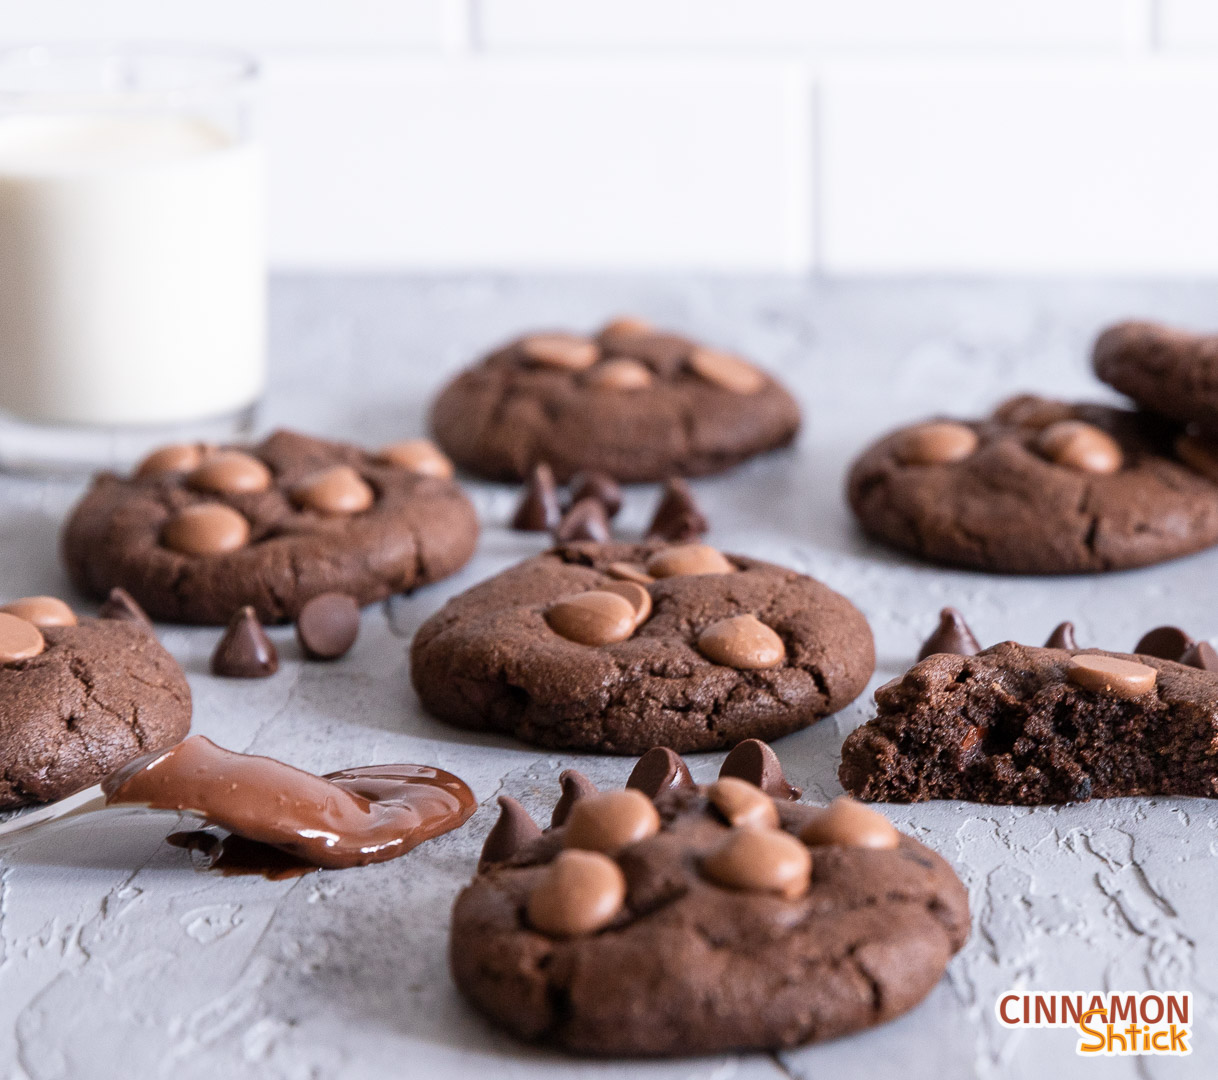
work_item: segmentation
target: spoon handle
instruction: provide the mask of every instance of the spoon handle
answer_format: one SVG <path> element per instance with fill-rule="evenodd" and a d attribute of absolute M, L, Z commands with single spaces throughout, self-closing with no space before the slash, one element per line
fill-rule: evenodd
<path fill-rule="evenodd" d="M 105 808 L 106 801 L 100 785 L 94 785 L 44 806 L 18 814 L 0 823 L 0 841 L 34 828 L 70 817 L 88 813 Z"/>

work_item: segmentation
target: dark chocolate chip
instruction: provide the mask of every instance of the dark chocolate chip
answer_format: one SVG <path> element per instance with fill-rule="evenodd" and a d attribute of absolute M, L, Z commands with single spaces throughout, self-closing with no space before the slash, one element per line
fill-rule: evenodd
<path fill-rule="evenodd" d="M 1180 663 L 1209 672 L 1218 672 L 1218 652 L 1208 641 L 1200 641 L 1194 643 L 1187 648 L 1180 658 Z"/>
<path fill-rule="evenodd" d="M 1075 636 L 1073 623 L 1065 620 L 1054 629 L 1043 647 L 1070 650 L 1076 650 L 1078 647 Z"/>
<path fill-rule="evenodd" d="M 597 787 L 581 773 L 575 770 L 564 770 L 560 775 L 561 795 L 552 813 L 551 827 L 561 826 L 566 820 L 574 803 L 580 799 L 598 793 Z"/>
<path fill-rule="evenodd" d="M 234 615 L 212 654 L 210 668 L 214 675 L 233 678 L 260 678 L 270 676 L 278 670 L 279 662 L 275 646 L 265 633 L 252 606 L 245 606 Z"/>
<path fill-rule="evenodd" d="M 127 591 L 119 587 L 111 588 L 107 599 L 99 606 L 98 618 L 134 622 L 139 623 L 151 628 L 153 624 L 142 608 Z"/>
<path fill-rule="evenodd" d="M 981 651 L 981 647 L 959 611 L 951 606 L 941 609 L 938 627 L 923 644 L 918 654 L 919 661 L 935 654 L 949 654 L 965 656 L 975 655 Z"/>
<path fill-rule="evenodd" d="M 297 637 L 306 656 L 312 659 L 327 660 L 340 658 L 350 650 L 358 634 L 360 622 L 359 608 L 354 598 L 344 593 L 328 592 L 314 597 L 304 604 L 297 618 L 296 625 Z"/>
<path fill-rule="evenodd" d="M 1134 653 L 1175 661 L 1180 661 L 1185 652 L 1194 644 L 1193 638 L 1184 631 L 1174 626 L 1160 626 L 1149 631 L 1141 637 L 1134 649 Z"/>
<path fill-rule="evenodd" d="M 683 479 L 675 478 L 668 481 L 646 533 L 647 537 L 679 542 L 697 539 L 709 531 L 709 522 L 696 503 L 689 487 Z"/>
<path fill-rule="evenodd" d="M 570 484 L 572 506 L 585 498 L 593 498 L 600 502 L 604 508 L 608 518 L 613 519 L 621 508 L 623 500 L 622 490 L 617 481 L 607 474 L 600 472 L 578 473 L 572 480 Z"/>
<path fill-rule="evenodd" d="M 596 498 L 584 498 L 571 506 L 558 525 L 554 532 L 555 539 L 561 543 L 583 540 L 606 542 L 610 539 L 609 523 L 604 506 Z"/>
<path fill-rule="evenodd" d="M 680 756 L 667 747 L 654 747 L 643 755 L 635 765 L 626 783 L 626 787 L 636 789 L 653 798 L 663 791 L 689 789 L 695 786 L 686 764 Z"/>
<path fill-rule="evenodd" d="M 541 835 L 542 831 L 517 800 L 508 796 L 500 796 L 497 801 L 500 808 L 500 816 L 487 836 L 481 851 L 478 865 L 480 870 L 489 865 L 503 862 L 511 858 L 527 844 Z"/>
<path fill-rule="evenodd" d="M 803 791 L 787 783 L 780 763 L 775 753 L 769 745 L 757 739 L 746 739 L 730 751 L 720 768 L 719 778 L 733 777 L 750 782 L 774 798 L 794 800 L 799 798 Z"/>
<path fill-rule="evenodd" d="M 533 467 L 523 495 L 512 519 L 512 528 L 519 531 L 550 531 L 556 527 L 561 516 L 554 475 L 550 466 L 544 463 L 539 463 Z"/>

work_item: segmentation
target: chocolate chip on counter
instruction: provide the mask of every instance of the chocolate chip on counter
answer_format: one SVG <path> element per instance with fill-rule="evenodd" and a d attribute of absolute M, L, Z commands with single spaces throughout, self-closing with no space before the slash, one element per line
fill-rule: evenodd
<path fill-rule="evenodd" d="M 600 792 L 578 800 L 573 805 L 565 823 L 563 846 L 614 854 L 626 846 L 648 838 L 658 832 L 660 827 L 659 815 L 650 797 L 635 788 Z"/>
<path fill-rule="evenodd" d="M 247 453 L 236 450 L 221 450 L 207 456 L 187 477 L 187 485 L 197 490 L 215 494 L 245 494 L 262 492 L 270 488 L 273 478 L 270 469 L 259 459 Z"/>
<path fill-rule="evenodd" d="M 611 858 L 599 852 L 568 848 L 560 852 L 548 866 L 527 900 L 526 911 L 529 924 L 541 932 L 554 937 L 568 937 L 594 933 L 610 924 L 622 909 L 626 894 L 626 882 L 623 872 Z"/>
<path fill-rule="evenodd" d="M 590 369 L 586 377 L 587 384 L 595 388 L 619 391 L 633 391 L 645 389 L 651 386 L 654 381 L 654 375 L 647 366 L 634 359 L 617 357 L 598 364 Z"/>
<path fill-rule="evenodd" d="M 585 370 L 595 364 L 599 356 L 599 348 L 595 342 L 577 335 L 560 333 L 534 335 L 524 338 L 520 346 L 524 356 L 535 364 L 573 371 Z"/>
<path fill-rule="evenodd" d="M 981 651 L 981 647 L 960 611 L 952 607 L 945 607 L 940 611 L 938 627 L 926 640 L 919 650 L 917 659 L 920 661 L 934 654 L 948 654 L 966 656 L 975 655 Z"/>
<path fill-rule="evenodd" d="M 213 675 L 232 678 L 262 678 L 271 676 L 278 670 L 279 662 L 276 648 L 263 629 L 252 606 L 245 606 L 235 613 L 212 653 L 210 667 Z"/>
<path fill-rule="evenodd" d="M 162 530 L 161 541 L 165 546 L 182 554 L 197 556 L 210 556 L 227 554 L 242 548 L 250 541 L 250 525 L 246 518 L 235 509 L 220 503 L 200 503 L 184 507 L 167 520 Z"/>
<path fill-rule="evenodd" d="M 833 845 L 879 849 L 891 849 L 899 846 L 899 834 L 893 825 L 883 815 L 848 796 L 839 796 L 824 809 L 801 831 L 801 839 L 810 846 Z"/>
<path fill-rule="evenodd" d="M 1199 641 L 1189 646 L 1182 655 L 1179 662 L 1188 666 L 1211 672 L 1218 672 L 1218 651 L 1207 641 Z"/>
<path fill-rule="evenodd" d="M 695 346 L 688 355 L 686 362 L 690 369 L 703 379 L 731 392 L 743 395 L 750 395 L 760 391 L 765 384 L 765 377 L 756 367 L 734 354 L 702 346 Z"/>
<path fill-rule="evenodd" d="M 6 665 L 33 658 L 41 653 L 45 647 L 45 641 L 39 629 L 32 623 L 18 616 L 7 613 L 0 613 L 0 665 Z"/>
<path fill-rule="evenodd" d="M 545 621 L 555 633 L 578 644 L 595 647 L 621 641 L 631 636 L 636 626 L 636 609 L 623 595 L 605 590 L 592 590 L 562 599 L 551 605 L 545 613 Z"/>
<path fill-rule="evenodd" d="M 605 473 L 592 471 L 578 474 L 571 480 L 570 486 L 572 506 L 588 497 L 599 501 L 604 508 L 607 517 L 612 520 L 622 507 L 623 495 L 621 487 L 614 478 Z"/>
<path fill-rule="evenodd" d="M 902 437 L 897 448 L 897 457 L 902 464 L 914 466 L 927 466 L 957 463 L 972 455 L 978 447 L 979 437 L 972 427 L 951 421 L 932 421 L 909 429 Z"/>
<path fill-rule="evenodd" d="M 733 828 L 720 847 L 702 861 L 703 874 L 717 883 L 731 888 L 750 891 L 774 893 L 787 899 L 795 899 L 807 892 L 810 882 L 812 860 L 808 848 L 796 838 L 778 829 L 750 827 Z"/>
<path fill-rule="evenodd" d="M 709 522 L 698 506 L 688 485 L 682 478 L 669 479 L 646 532 L 647 539 L 662 539 L 675 542 L 686 542 L 697 539 L 709 530 Z"/>
<path fill-rule="evenodd" d="M 204 458 L 206 449 L 201 443 L 167 445 L 153 450 L 137 465 L 133 475 L 138 479 L 166 473 L 190 472 L 198 468 Z"/>
<path fill-rule="evenodd" d="M 778 828 L 779 818 L 773 799 L 756 786 L 744 780 L 734 777 L 722 777 L 709 786 L 706 791 L 707 799 L 731 826 L 750 826 Z"/>
<path fill-rule="evenodd" d="M 0 607 L 0 612 L 14 615 L 27 621 L 40 628 L 51 627 L 73 626 L 77 624 L 77 616 L 67 604 L 58 598 L 49 596 L 33 596 L 15 600 Z"/>
<path fill-rule="evenodd" d="M 608 541 L 611 535 L 608 518 L 603 504 L 595 498 L 585 498 L 572 504 L 563 516 L 554 531 L 555 539 L 560 543 L 588 540 L 603 543 Z"/>
<path fill-rule="evenodd" d="M 565 823 L 574 805 L 580 800 L 597 794 L 598 790 L 595 784 L 577 770 L 565 770 L 559 775 L 560 795 L 551 816 L 551 827 L 556 827 Z"/>
<path fill-rule="evenodd" d="M 1078 648 L 1075 636 L 1073 623 L 1069 621 L 1064 621 L 1053 630 L 1043 647 L 1070 650 L 1074 650 Z"/>
<path fill-rule="evenodd" d="M 1188 434 L 1182 434 L 1177 439 L 1175 445 L 1177 456 L 1189 467 L 1211 481 L 1218 482 L 1218 448 L 1213 441 Z"/>
<path fill-rule="evenodd" d="M 641 564 L 622 562 L 610 563 L 606 568 L 606 573 L 610 576 L 620 580 L 633 582 L 644 586 L 654 583 L 656 578 L 647 573 Z"/>
<path fill-rule="evenodd" d="M 650 594 L 646 587 L 638 583 L 626 580 L 614 580 L 602 586 L 604 591 L 612 592 L 622 596 L 631 604 L 635 611 L 635 628 L 641 625 L 650 617 L 652 610 L 652 602 Z"/>
<path fill-rule="evenodd" d="M 511 527 L 518 531 L 548 532 L 557 527 L 561 518 L 561 514 L 553 471 L 549 465 L 543 462 L 533 466 L 526 486 L 511 522 Z"/>
<path fill-rule="evenodd" d="M 735 746 L 726 757 L 718 774 L 720 778 L 735 777 L 747 781 L 774 798 L 792 801 L 801 797 L 802 790 L 789 784 L 786 779 L 779 759 L 769 744 L 757 739 L 746 739 Z"/>
<path fill-rule="evenodd" d="M 1137 654 L 1147 655 L 1166 660 L 1179 661 L 1184 654 L 1194 644 L 1194 639 L 1182 629 L 1172 626 L 1160 626 L 1149 631 L 1140 638 L 1133 650 Z"/>
<path fill-rule="evenodd" d="M 1062 420 L 1051 424 L 1042 430 L 1036 441 L 1037 450 L 1050 462 L 1080 471 L 1102 475 L 1114 473 L 1121 468 L 1124 458 L 1120 445 L 1102 429 L 1079 420 Z"/>
<path fill-rule="evenodd" d="M 307 658 L 319 660 L 339 659 L 349 651 L 357 638 L 360 626 L 359 607 L 354 598 L 344 593 L 328 592 L 313 597 L 301 608 L 296 621 L 296 636 Z"/>
<path fill-rule="evenodd" d="M 1110 694 L 1115 697 L 1126 699 L 1137 697 L 1153 689 L 1157 679 L 1157 670 L 1150 666 L 1107 656 L 1091 654 L 1081 654 L 1071 658 L 1067 670 L 1067 676 L 1070 681 L 1086 689 Z"/>
<path fill-rule="evenodd" d="M 646 572 L 656 578 L 713 574 L 733 573 L 737 568 L 716 549 L 704 544 L 685 544 L 663 549 L 651 556 L 646 566 Z"/>
<path fill-rule="evenodd" d="M 430 439 L 416 438 L 392 443 L 381 448 L 375 456 L 378 461 L 398 467 L 416 475 L 433 477 L 441 479 L 451 479 L 455 472 L 454 464 Z"/>
<path fill-rule="evenodd" d="M 517 800 L 508 796 L 499 796 L 498 801 L 500 812 L 498 819 L 486 837 L 480 854 L 478 866 L 479 872 L 490 865 L 507 861 L 529 843 L 542 835 L 542 831 Z"/>
<path fill-rule="evenodd" d="M 784 642 L 775 631 L 749 613 L 713 622 L 699 634 L 696 644 L 698 651 L 711 662 L 740 670 L 761 670 L 773 668 L 783 663 L 786 653 Z"/>
<path fill-rule="evenodd" d="M 692 789 L 695 785 L 684 760 L 668 747 L 655 747 L 643 754 L 634 767 L 626 783 L 626 788 L 639 790 L 650 798 L 654 798 L 663 791 Z"/>
<path fill-rule="evenodd" d="M 353 467 L 345 465 L 337 465 L 312 474 L 293 489 L 292 498 L 297 506 L 331 516 L 353 515 L 368 510 L 375 501 L 375 492 Z"/>
<path fill-rule="evenodd" d="M 98 618 L 134 622 L 152 629 L 153 623 L 142 608 L 127 591 L 119 587 L 115 587 L 110 590 L 107 599 L 99 606 Z"/>

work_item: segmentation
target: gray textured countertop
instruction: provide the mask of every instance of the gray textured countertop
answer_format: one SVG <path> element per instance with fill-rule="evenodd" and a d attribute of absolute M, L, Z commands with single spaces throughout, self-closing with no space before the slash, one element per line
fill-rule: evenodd
<path fill-rule="evenodd" d="M 946 804 L 885 808 L 891 819 L 952 860 L 971 890 L 974 934 L 935 993 L 916 1012 L 871 1033 L 794 1053 L 660 1063 L 584 1063 L 514 1045 L 465 1009 L 445 973 L 447 914 L 495 814 L 483 808 L 467 827 L 390 864 L 275 883 L 196 872 L 184 852 L 164 845 L 164 818 L 67 826 L 0 854 L 0 1077 L 40 1080 L 64 1077 L 424 1077 L 772 1078 L 1062 1076 L 1077 1068 L 1070 1032 L 1008 1032 L 995 1022 L 994 1001 L 1006 989 L 1191 989 L 1198 1014 L 1191 1059 L 1095 1059 L 1079 1067 L 1103 1076 L 1212 1076 L 1218 1057 L 1218 922 L 1213 916 L 1218 805 L 1201 800 L 1155 798 L 1029 810 Z M 880 660 L 872 687 L 904 670 L 944 602 L 964 609 L 980 639 L 1041 641 L 1060 619 L 1074 619 L 1081 643 L 1128 649 L 1148 626 L 1176 622 L 1204 636 L 1218 631 L 1212 594 L 1218 551 L 1142 572 L 1048 581 L 941 571 L 911 563 L 864 542 L 853 529 L 839 494 L 848 458 L 877 431 L 939 409 L 968 415 L 1019 389 L 1108 397 L 1088 376 L 1086 349 L 1098 326 L 1138 313 L 1199 325 L 1216 322 L 1214 284 L 881 282 L 852 284 L 730 279 L 551 279 L 479 276 L 442 278 L 285 278 L 273 288 L 273 385 L 264 420 L 374 444 L 420 432 L 427 401 L 442 379 L 488 344 L 534 325 L 592 326 L 610 314 L 632 310 L 755 356 L 794 386 L 808 421 L 797 449 L 695 485 L 713 522 L 712 543 L 807 570 L 851 597 L 872 621 Z M 446 728 L 423 716 L 410 688 L 403 655 L 413 629 L 450 595 L 541 547 L 542 539 L 505 531 L 515 491 L 471 483 L 485 530 L 475 561 L 454 579 L 367 611 L 355 651 L 336 665 L 300 664 L 289 630 L 274 630 L 285 662 L 277 677 L 253 684 L 213 679 L 206 669 L 216 630 L 165 628 L 161 637 L 186 668 L 196 698 L 195 729 L 233 748 L 271 754 L 315 771 L 386 759 L 436 764 L 464 776 L 485 808 L 500 791 L 518 796 L 539 818 L 550 810 L 560 769 L 574 764 L 605 785 L 622 783 L 629 760 L 554 754 Z M 0 596 L 70 592 L 54 556 L 57 529 L 79 486 L 0 477 Z M 869 714 L 869 693 L 844 712 L 777 744 L 789 775 L 814 801 L 834 796 L 840 740 Z M 656 494 L 634 489 L 622 528 L 642 528 Z M 719 756 L 691 758 L 696 778 L 713 777 Z"/>

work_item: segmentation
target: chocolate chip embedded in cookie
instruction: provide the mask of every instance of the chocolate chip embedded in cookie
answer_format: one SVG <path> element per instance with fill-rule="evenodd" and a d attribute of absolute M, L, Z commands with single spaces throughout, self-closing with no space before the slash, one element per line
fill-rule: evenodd
<path fill-rule="evenodd" d="M 132 621 L 76 617 L 62 600 L 41 596 L 12 601 L 0 613 L 0 810 L 53 800 L 93 784 L 132 758 L 170 746 L 187 734 L 191 716 L 190 690 L 179 666 L 142 624 Z"/>
<path fill-rule="evenodd" d="M 477 874 L 455 902 L 450 935 L 451 969 L 461 994 L 488 1019 L 517 1037 L 598 1056 L 683 1055 L 778 1049 L 829 1039 L 887 1021 L 914 1007 L 930 992 L 970 932 L 966 891 L 948 864 L 929 848 L 900 833 L 877 811 L 845 798 L 820 809 L 771 796 L 744 780 L 721 773 L 717 782 L 699 787 L 691 781 L 650 783 L 650 800 L 635 786 L 576 799 L 566 822 L 542 832 L 514 799 L 501 799 L 501 814 L 483 849 Z M 670 750 L 655 748 L 642 758 L 630 776 L 689 777 L 683 762 Z"/>
<path fill-rule="evenodd" d="M 84 593 L 101 599 L 118 586 L 158 620 L 225 625 L 236 610 L 249 604 L 263 624 L 294 619 L 309 599 L 325 592 L 343 592 L 363 605 L 441 578 L 461 567 L 471 556 L 479 528 L 468 497 L 450 480 L 436 449 L 413 441 L 368 453 L 355 446 L 280 431 L 256 446 L 243 449 L 172 447 L 153 454 L 129 477 L 101 474 L 72 513 L 63 533 L 63 558 L 73 581 Z"/>
<path fill-rule="evenodd" d="M 862 799 L 903 802 L 944 799 L 1023 804 L 1058 803 L 1106 797 L 1167 794 L 1218 797 L 1218 768 L 1211 750 L 1218 738 L 1218 679 L 1210 672 L 1153 656 L 1030 647 L 1006 642 L 969 657 L 934 654 L 876 692 L 877 717 L 847 736 L 839 776 L 845 789 Z"/>
<path fill-rule="evenodd" d="M 546 461 L 564 483 L 579 472 L 600 471 L 622 482 L 640 482 L 720 472 L 748 458 L 791 443 L 801 422 L 795 399 L 773 378 L 742 358 L 632 320 L 615 320 L 593 338 L 569 333 L 533 333 L 501 347 L 449 383 L 434 404 L 430 421 L 437 440 L 459 465 L 494 480 L 524 479 L 534 465 Z"/>
<path fill-rule="evenodd" d="M 461 727 L 506 732 L 535 745 L 612 753 L 639 753 L 659 743 L 681 752 L 729 747 L 751 738 L 770 739 L 800 729 L 844 707 L 862 691 L 874 667 L 874 648 L 868 623 L 849 601 L 808 576 L 767 563 L 722 553 L 708 546 L 585 542 L 565 545 L 521 563 L 456 597 L 420 627 L 411 648 L 412 680 L 425 708 L 435 716 Z"/>
<path fill-rule="evenodd" d="M 1098 405 L 1076 405 L 1023 396 L 999 406 L 991 417 L 974 422 L 936 421 L 894 431 L 870 447 L 852 464 L 847 487 L 848 501 L 864 531 L 877 540 L 935 563 L 1005 573 L 1052 574 L 1108 571 L 1150 564 L 1188 554 L 1218 543 L 1218 486 L 1178 456 L 1174 443 L 1178 430 L 1152 416 Z"/>

